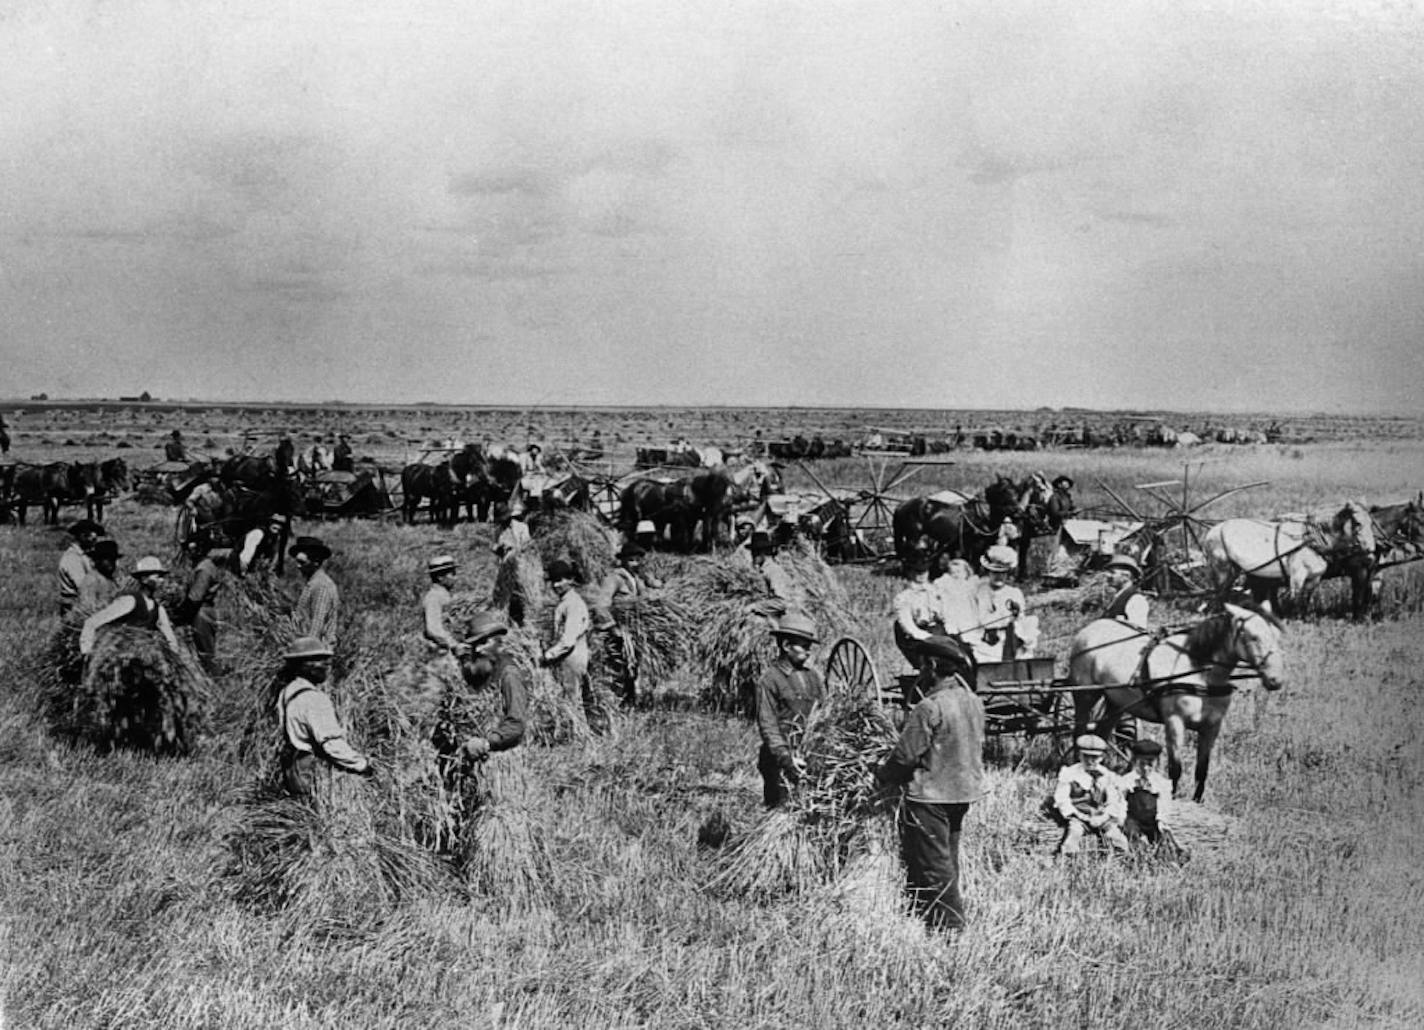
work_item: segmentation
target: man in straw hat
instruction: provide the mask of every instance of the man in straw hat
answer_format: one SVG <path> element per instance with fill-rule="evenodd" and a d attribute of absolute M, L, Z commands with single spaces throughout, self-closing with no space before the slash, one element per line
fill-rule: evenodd
<path fill-rule="evenodd" d="M 948 637 L 932 636 L 919 646 L 926 682 L 925 695 L 910 711 L 894 750 L 875 772 L 881 784 L 904 787 L 899 824 L 908 891 L 929 928 L 955 931 L 965 925 L 965 907 L 961 892 L 959 854 L 962 825 L 970 805 L 982 799 L 988 791 L 982 764 L 985 723 L 984 705 L 969 687 L 974 674 L 959 644 Z"/>
<path fill-rule="evenodd" d="M 70 545 L 62 554 L 58 564 L 58 602 L 61 616 L 67 613 L 78 602 L 79 586 L 94 568 L 90 555 L 99 538 L 105 534 L 103 527 L 89 519 L 81 519 L 70 526 L 68 532 L 72 539 Z"/>
<path fill-rule="evenodd" d="M 292 797 L 309 798 L 313 795 L 317 770 L 322 767 L 363 776 L 374 775 L 372 762 L 348 742 L 329 695 L 320 688 L 330 674 L 331 649 L 317 637 L 304 636 L 295 640 L 283 657 L 284 665 L 277 682 L 281 686 L 275 704 L 282 737 L 280 764 L 282 785 Z"/>
<path fill-rule="evenodd" d="M 975 589 L 974 600 L 979 619 L 979 632 L 966 635 L 966 639 L 973 647 L 978 662 L 996 662 L 1031 656 L 1038 637 L 1038 618 L 1024 615 L 1026 605 L 1023 592 L 1007 579 L 1017 569 L 1018 555 L 1014 548 L 1004 545 L 991 546 L 980 561 L 986 575 Z"/>
<path fill-rule="evenodd" d="M 79 585 L 77 602 L 78 608 L 92 612 L 108 604 L 122 592 L 123 588 L 120 584 L 117 571 L 118 560 L 122 556 L 118 543 L 110 538 L 97 540 L 89 555 L 93 567 Z"/>
<path fill-rule="evenodd" d="M 488 724 L 479 726 L 479 732 L 454 741 L 436 743 L 444 750 L 457 750 L 462 759 L 481 762 L 492 753 L 512 749 L 522 741 L 528 721 L 529 689 L 527 681 L 514 662 L 503 650 L 503 642 L 508 628 L 498 615 L 489 611 L 480 611 L 472 618 L 465 646 L 469 654 L 463 668 L 465 684 L 478 694 L 490 689 L 497 690 L 497 696 L 487 699 L 493 703 Z"/>
<path fill-rule="evenodd" d="M 1115 553 L 1106 567 L 1109 585 L 1114 593 L 1099 618 L 1122 620 L 1142 630 L 1148 629 L 1149 603 L 1138 587 L 1142 568 L 1131 554 Z"/>
<path fill-rule="evenodd" d="M 430 559 L 426 565 L 431 584 L 421 600 L 423 637 L 440 652 L 441 656 L 461 657 L 469 651 L 468 645 L 459 642 L 445 624 L 444 613 L 452 598 L 451 587 L 458 570 L 458 564 L 453 556 L 444 554 Z"/>
<path fill-rule="evenodd" d="M 335 641 L 337 634 L 339 610 L 339 590 L 323 566 L 332 553 L 330 549 L 320 538 L 313 536 L 300 536 L 288 551 L 305 582 L 292 613 L 294 629 L 298 635 L 313 636 L 325 641 Z"/>
<path fill-rule="evenodd" d="M 543 652 L 542 663 L 551 668 L 571 713 L 579 719 L 585 706 L 591 703 L 587 673 L 590 657 L 588 638 L 592 625 L 588 606 L 575 587 L 575 572 L 567 561 L 556 559 L 546 566 L 546 577 L 552 589 L 559 599 L 554 612 L 554 642 Z"/>
<path fill-rule="evenodd" d="M 501 502 L 495 505 L 494 518 L 499 528 L 497 536 L 491 548 L 498 560 L 502 560 L 524 547 L 530 544 L 532 538 L 528 527 L 524 520 L 524 505 L 517 499 L 507 503 Z"/>
<path fill-rule="evenodd" d="M 1121 828 L 1126 815 L 1126 805 L 1117 777 L 1103 762 L 1108 744 L 1096 734 L 1082 734 L 1074 740 L 1080 761 L 1063 767 L 1058 774 L 1052 801 L 1054 811 L 1065 826 L 1065 833 L 1055 853 L 1065 856 L 1079 854 L 1085 834 L 1099 835 L 1114 851 L 1125 852 L 1129 846 Z"/>
<path fill-rule="evenodd" d="M 824 694 L 822 675 L 809 666 L 811 647 L 818 642 L 816 628 L 810 617 L 793 610 L 781 616 L 774 625 L 772 631 L 778 650 L 778 657 L 763 674 L 756 685 L 756 718 L 762 742 L 758 758 L 758 770 L 764 781 L 764 805 L 769 809 L 783 806 L 789 798 L 789 786 L 798 783 L 802 774 L 794 752 L 811 710 Z"/>
<path fill-rule="evenodd" d="M 136 585 L 120 594 L 104 608 L 88 617 L 81 628 L 79 644 L 80 654 L 86 657 L 92 653 L 100 629 L 113 625 L 134 626 L 158 632 L 174 652 L 178 651 L 178 643 L 166 609 L 155 597 L 168 571 L 162 561 L 154 556 L 146 556 L 139 559 L 131 572 Z"/>

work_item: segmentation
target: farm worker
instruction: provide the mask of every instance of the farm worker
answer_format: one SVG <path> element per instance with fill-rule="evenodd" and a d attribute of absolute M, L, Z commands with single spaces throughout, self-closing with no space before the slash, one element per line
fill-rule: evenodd
<path fill-rule="evenodd" d="M 652 550 L 657 540 L 657 527 L 655 522 L 649 519 L 642 519 L 637 522 L 632 540 L 646 551 Z"/>
<path fill-rule="evenodd" d="M 292 797 L 310 798 L 314 792 L 316 772 L 322 765 L 338 771 L 370 777 L 375 772 L 371 761 L 348 742 L 329 695 L 320 688 L 329 676 L 332 651 L 321 639 L 305 636 L 295 640 L 283 657 L 284 665 L 277 681 L 279 688 L 276 710 L 282 735 L 281 762 L 281 784 Z"/>
<path fill-rule="evenodd" d="M 773 599 L 787 606 L 796 607 L 799 599 L 798 592 L 790 577 L 782 566 L 775 560 L 776 548 L 767 532 L 755 532 L 751 543 L 752 567 L 761 574 L 767 589 Z"/>
<path fill-rule="evenodd" d="M 157 556 L 145 556 L 136 562 L 132 574 L 136 585 L 117 596 L 109 605 L 89 616 L 81 628 L 79 644 L 80 654 L 87 657 L 92 653 L 99 629 L 111 625 L 125 625 L 145 628 L 159 633 L 173 651 L 178 651 L 178 644 L 167 611 L 156 598 L 156 593 L 168 571 Z"/>
<path fill-rule="evenodd" d="M 1132 743 L 1132 766 L 1118 777 L 1118 788 L 1125 800 L 1124 836 L 1130 842 L 1146 842 L 1152 844 L 1165 844 L 1170 852 L 1182 853 L 1171 832 L 1172 789 L 1170 781 L 1157 770 L 1157 762 L 1162 750 L 1161 743 L 1148 739 L 1140 739 Z"/>
<path fill-rule="evenodd" d="M 603 651 L 605 664 L 613 678 L 615 689 L 625 704 L 634 704 L 638 696 L 637 670 L 625 636 L 615 617 L 614 606 L 620 598 L 634 599 L 642 595 L 644 588 L 660 584 L 648 582 L 642 571 L 645 550 L 636 543 L 625 543 L 617 555 L 618 565 L 609 571 L 598 586 L 593 613 L 592 629 L 603 636 Z"/>
<path fill-rule="evenodd" d="M 88 519 L 81 519 L 70 526 L 68 531 L 73 541 L 62 554 L 58 564 L 59 608 L 61 616 L 67 613 L 78 602 L 79 586 L 94 568 L 90 555 L 100 536 L 105 535 L 103 527 Z"/>
<path fill-rule="evenodd" d="M 821 675 L 808 665 L 811 648 L 817 641 L 815 625 L 808 617 L 796 610 L 779 617 L 772 629 L 779 656 L 763 674 L 756 685 L 756 718 L 762 742 L 758 758 L 758 769 L 764 783 L 764 804 L 768 809 L 783 806 L 789 798 L 789 786 L 799 782 L 802 770 L 794 754 L 810 711 L 823 697 L 824 687 Z"/>
<path fill-rule="evenodd" d="M 181 432 L 175 428 L 170 432 L 170 438 L 164 445 L 165 460 L 173 462 L 187 462 L 188 458 L 184 441 Z"/>
<path fill-rule="evenodd" d="M 1128 843 L 1121 827 L 1126 816 L 1126 805 L 1117 777 L 1102 761 L 1108 745 L 1103 739 L 1093 734 L 1083 734 L 1074 741 L 1081 761 L 1062 767 L 1059 771 L 1053 797 L 1053 807 L 1065 825 L 1065 833 L 1057 849 L 1058 855 L 1073 855 L 1079 853 L 1083 836 L 1091 832 L 1101 837 L 1117 852 L 1127 851 Z"/>
<path fill-rule="evenodd" d="M 1061 529 L 1064 521 L 1076 515 L 1076 505 L 1071 493 L 1075 481 L 1067 475 L 1058 475 L 1052 482 L 1053 492 L 1047 503 L 1047 510 L 1049 525 L 1055 531 Z"/>
<path fill-rule="evenodd" d="M 454 580 L 458 569 L 458 564 L 452 555 L 440 555 L 428 560 L 427 571 L 432 584 L 421 599 L 423 638 L 437 649 L 442 656 L 452 656 L 457 658 L 468 652 L 468 646 L 457 641 L 445 624 L 444 613 L 452 598 L 450 587 Z"/>
<path fill-rule="evenodd" d="M 1031 656 L 1038 637 L 1037 617 L 1024 616 L 1025 602 L 1023 592 L 1006 579 L 1017 567 L 1017 553 L 1009 546 L 994 546 L 989 549 L 981 560 L 981 565 L 987 577 L 976 587 L 974 599 L 977 612 L 979 631 L 965 635 L 974 650 L 976 662 L 993 662 Z"/>
<path fill-rule="evenodd" d="M 974 575 L 970 565 L 964 558 L 954 558 L 947 563 L 945 573 L 932 582 L 939 594 L 941 614 L 945 633 L 956 637 L 978 629 L 979 619 L 975 596 L 979 583 L 978 577 Z"/>
<path fill-rule="evenodd" d="M 499 616 L 492 612 L 482 610 L 471 619 L 469 638 L 461 646 L 472 656 L 464 668 L 464 682 L 485 704 L 488 715 L 480 719 L 480 732 L 457 742 L 461 758 L 473 761 L 484 761 L 492 753 L 512 749 L 522 741 L 528 720 L 528 684 L 514 662 L 502 649 L 507 627 Z"/>
<path fill-rule="evenodd" d="M 895 596 L 893 604 L 894 613 L 893 632 L 895 643 L 912 667 L 918 670 L 921 666 L 920 645 L 934 636 L 942 636 L 945 632 L 940 594 L 929 578 L 930 562 L 929 556 L 917 553 L 906 558 L 903 563 L 908 585 Z"/>
<path fill-rule="evenodd" d="M 752 567 L 751 544 L 755 529 L 755 522 L 753 518 L 745 514 L 737 515 L 734 522 L 734 534 L 730 559 L 734 564 Z"/>
<path fill-rule="evenodd" d="M 232 551 L 228 549 L 211 549 L 206 551 L 195 565 L 179 610 L 179 623 L 185 622 L 189 625 L 195 651 L 204 669 L 211 675 L 217 672 L 216 652 L 219 621 L 216 608 L 216 599 L 227 577 L 227 572 L 232 560 Z"/>
<path fill-rule="evenodd" d="M 600 429 L 594 429 L 586 447 L 584 455 L 585 460 L 592 462 L 599 461 L 604 457 L 605 451 Z"/>
<path fill-rule="evenodd" d="M 118 559 L 122 556 L 117 542 L 107 538 L 96 541 L 89 555 L 93 567 L 79 585 L 77 604 L 80 609 L 91 612 L 108 604 L 122 592 L 117 573 Z"/>
<path fill-rule="evenodd" d="M 354 472 L 354 457 L 349 435 L 344 433 L 338 435 L 338 441 L 333 452 L 332 467 L 335 471 Z"/>
<path fill-rule="evenodd" d="M 1347 554 L 1358 553 L 1373 555 L 1376 549 L 1373 520 L 1367 507 L 1359 500 L 1350 500 L 1334 517 L 1330 526 L 1336 535 L 1336 539 L 1333 550 Z"/>
<path fill-rule="evenodd" d="M 492 548 L 497 560 L 502 560 L 530 543 L 532 538 L 527 524 L 523 521 L 524 507 L 518 500 L 507 503 L 496 503 L 494 511 L 494 520 L 500 528 Z"/>
<path fill-rule="evenodd" d="M 290 530 L 290 517 L 284 513 L 274 512 L 268 516 L 263 525 L 253 527 L 244 535 L 238 552 L 237 571 L 239 575 L 245 574 L 259 557 L 269 557 L 278 552 L 280 542 Z"/>
<path fill-rule="evenodd" d="M 557 558 L 546 566 L 546 577 L 559 599 L 554 612 L 554 641 L 542 654 L 543 665 L 551 667 L 571 712 L 579 713 L 583 704 L 590 701 L 588 694 L 587 671 L 590 658 L 588 636 L 591 629 L 591 619 L 587 605 L 574 586 L 574 570 L 568 562 Z"/>
<path fill-rule="evenodd" d="M 927 925 L 934 930 L 959 930 L 965 925 L 965 905 L 960 889 L 959 847 L 963 821 L 971 804 L 984 799 L 988 788 L 981 762 L 986 722 L 983 704 L 968 686 L 974 675 L 957 643 L 942 636 L 923 644 L 922 651 L 929 680 L 925 697 L 910 710 L 894 750 L 875 772 L 879 783 L 905 788 L 899 817 L 908 891 Z"/>
<path fill-rule="evenodd" d="M 1104 619 L 1119 619 L 1145 631 L 1148 627 L 1149 603 L 1138 587 L 1141 571 L 1138 561 L 1130 554 L 1116 552 L 1107 565 L 1108 581 L 1115 593 L 1100 617 Z"/>
<path fill-rule="evenodd" d="M 323 566 L 332 553 L 329 547 L 318 537 L 301 535 L 288 551 L 305 582 L 292 613 L 295 632 L 302 636 L 313 636 L 323 640 L 336 640 L 339 609 L 339 590 Z"/>

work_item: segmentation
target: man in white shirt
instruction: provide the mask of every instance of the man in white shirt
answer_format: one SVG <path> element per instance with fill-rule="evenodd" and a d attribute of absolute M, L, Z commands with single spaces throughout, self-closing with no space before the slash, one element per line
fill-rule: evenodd
<path fill-rule="evenodd" d="M 590 655 L 588 638 L 591 627 L 591 618 L 588 606 L 575 588 L 573 568 L 567 561 L 555 560 L 546 565 L 546 578 L 559 600 L 554 612 L 554 641 L 542 654 L 543 663 L 551 668 L 574 720 L 588 729 L 585 707 L 593 707 L 587 676 Z M 604 719 L 595 719 L 601 729 Z"/>

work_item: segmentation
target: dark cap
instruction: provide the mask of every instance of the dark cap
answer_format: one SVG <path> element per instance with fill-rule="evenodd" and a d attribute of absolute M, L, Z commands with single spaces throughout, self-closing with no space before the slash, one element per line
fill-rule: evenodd
<path fill-rule="evenodd" d="M 547 564 L 545 570 L 546 577 L 551 581 L 571 580 L 575 578 L 573 567 L 570 563 L 561 559 L 555 559 Z"/>
<path fill-rule="evenodd" d="M 289 549 L 289 555 L 295 557 L 301 553 L 307 554 L 312 561 L 323 562 L 333 554 L 330 549 L 320 538 L 313 536 L 299 536 L 295 543 Z"/>
<path fill-rule="evenodd" d="M 68 532 L 71 535 L 77 537 L 87 533 L 91 533 L 97 535 L 106 535 L 104 528 L 97 523 L 89 519 L 82 519 L 77 521 L 69 527 Z"/>
<path fill-rule="evenodd" d="M 953 672 L 961 675 L 969 682 L 973 667 L 964 647 L 954 638 L 943 635 L 933 635 L 918 644 L 918 653 L 922 658 L 934 660 L 936 667 L 953 666 Z"/>
<path fill-rule="evenodd" d="M 116 560 L 122 556 L 118 542 L 112 539 L 102 539 L 95 544 L 91 552 L 91 557 L 96 560 L 104 559 L 111 560 Z"/>
<path fill-rule="evenodd" d="M 617 554 L 618 560 L 629 560 L 643 558 L 647 551 L 641 546 L 634 542 L 626 542 L 620 549 Z"/>

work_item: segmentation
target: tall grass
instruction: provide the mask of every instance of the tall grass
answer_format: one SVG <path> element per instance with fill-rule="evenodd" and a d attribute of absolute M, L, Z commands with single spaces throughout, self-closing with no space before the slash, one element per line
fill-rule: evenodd
<path fill-rule="evenodd" d="M 1224 846 L 1199 850 L 1185 867 L 1092 860 L 1058 865 L 1021 828 L 1052 784 L 1043 763 L 994 764 L 989 798 L 971 810 L 964 837 L 964 886 L 971 926 L 953 943 L 929 936 L 902 910 L 894 852 L 870 851 L 833 883 L 772 902 L 707 890 L 718 859 L 698 846 L 698 828 L 716 812 L 744 835 L 761 816 L 755 730 L 742 720 L 702 712 L 633 711 L 606 737 L 527 749 L 483 831 L 486 864 L 472 864 L 469 895 L 419 881 L 401 899 L 374 884 L 376 919 L 361 908 L 268 914 L 236 898 L 222 869 L 261 758 L 234 745 L 274 645 L 232 590 L 223 597 L 220 654 L 232 671 L 218 678 L 208 735 L 185 760 L 122 752 L 102 755 L 47 735 L 25 672 L 54 629 L 53 574 L 63 535 L 37 528 L 0 528 L 0 640 L 15 659 L 0 672 L 0 888 L 4 890 L 5 1024 L 24 1027 L 863 1026 L 1338 1026 L 1413 1027 L 1423 1024 L 1424 877 L 1417 860 L 1424 793 L 1419 577 L 1408 569 L 1386 573 L 1386 620 L 1360 626 L 1329 617 L 1287 625 L 1288 688 L 1258 706 L 1254 692 L 1239 695 L 1216 748 L 1207 805 L 1233 822 Z M 345 675 L 371 678 L 397 669 L 419 628 L 417 604 L 429 555 L 453 550 L 462 560 L 460 585 L 480 595 L 494 579 L 487 527 L 432 528 L 356 523 L 321 527 L 337 553 L 328 566 L 343 591 Z M 1248 494 L 1252 510 L 1307 507 L 1312 496 L 1384 495 L 1408 478 L 1392 461 L 1362 462 L 1343 445 L 1307 451 L 1300 477 L 1283 453 L 1271 488 Z M 852 626 L 892 674 L 898 660 L 888 639 L 889 601 L 899 581 L 861 568 L 842 572 Z M 123 503 L 112 508 L 111 528 L 131 556 L 163 548 L 172 514 Z M 1176 457 L 1093 455 L 1097 475 L 1128 483 L 1169 477 Z M 1256 470 L 1236 465 L 1213 473 L 1221 484 L 1251 478 Z M 1065 609 L 1046 635 L 1072 629 Z"/>

